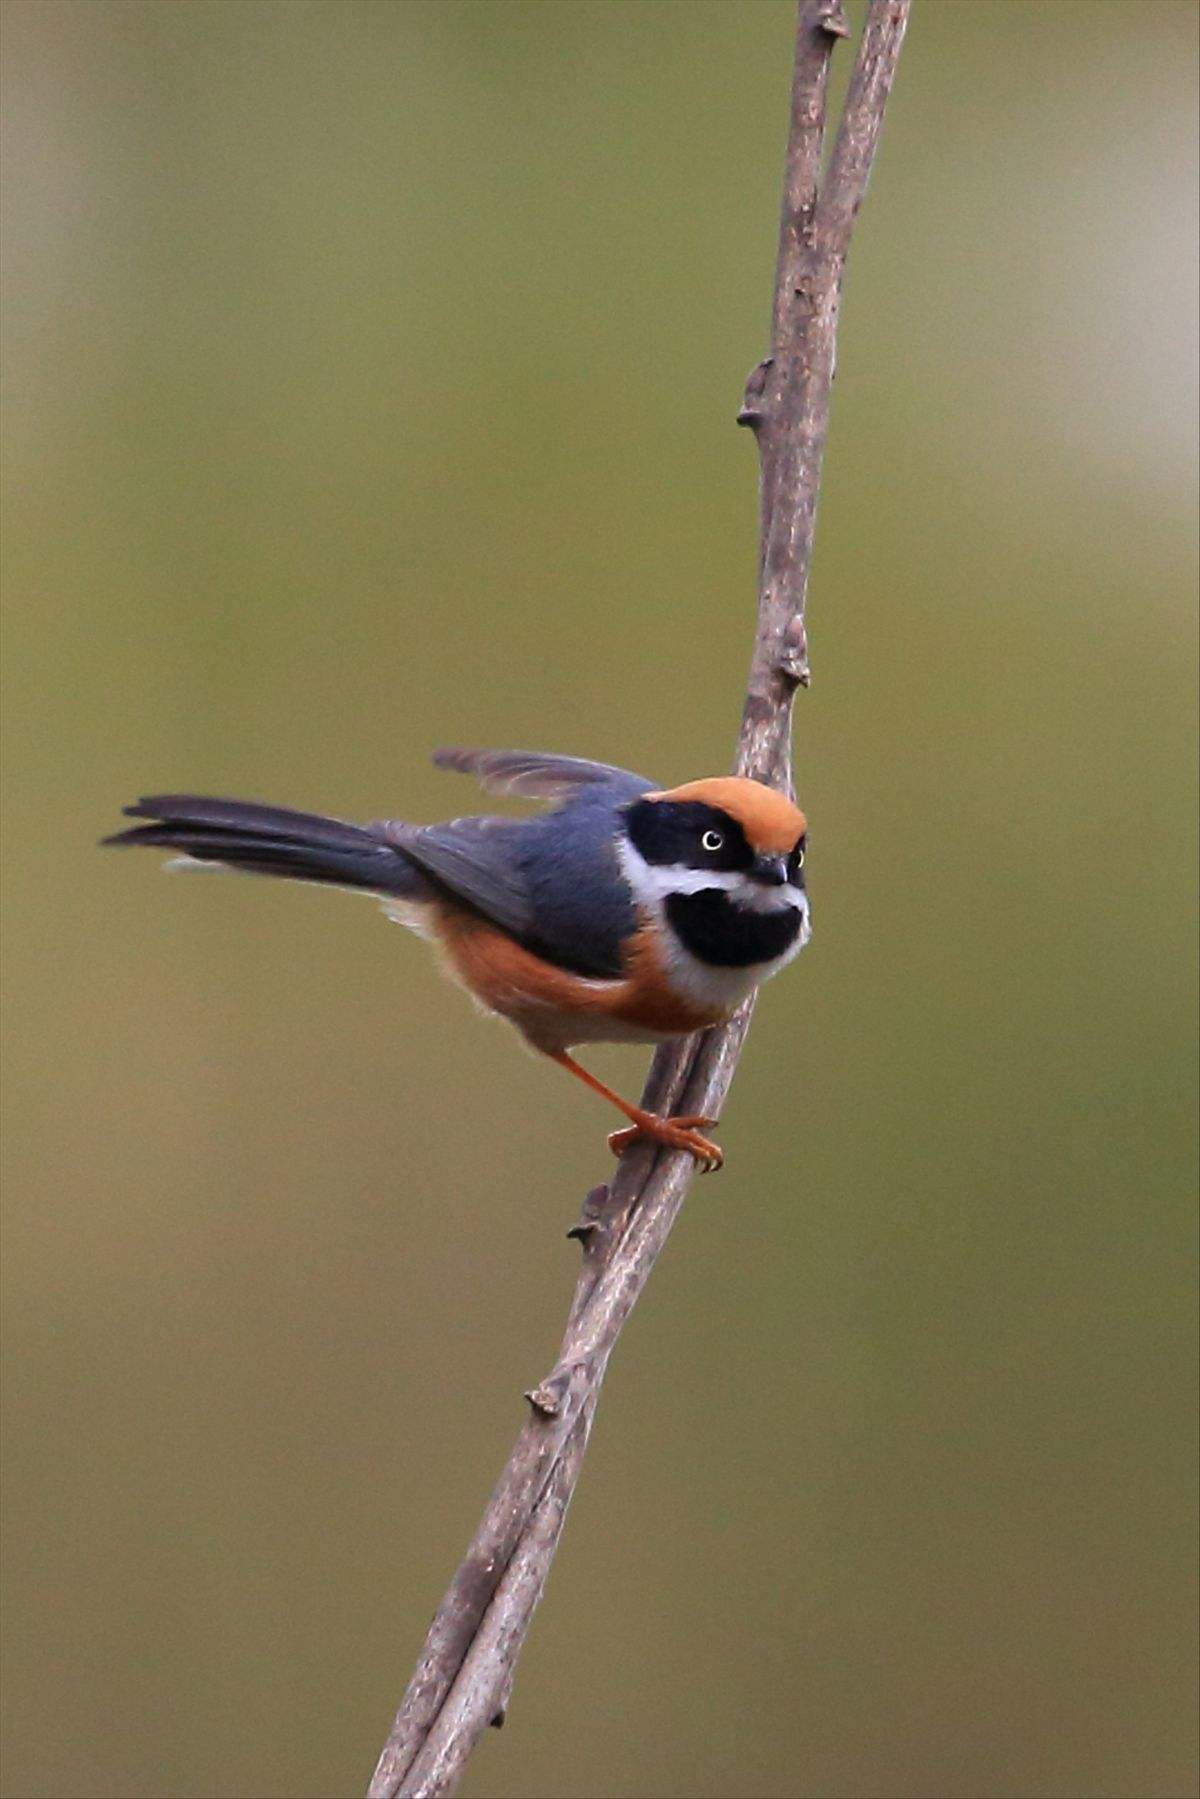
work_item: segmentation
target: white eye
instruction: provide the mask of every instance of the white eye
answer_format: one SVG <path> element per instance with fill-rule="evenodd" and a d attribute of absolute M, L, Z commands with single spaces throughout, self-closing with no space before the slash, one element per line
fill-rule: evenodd
<path fill-rule="evenodd" d="M 706 851 L 715 853 L 723 847 L 724 839 L 718 831 L 708 830 L 703 833 L 701 840 L 702 846 Z"/>
<path fill-rule="evenodd" d="M 805 851 L 801 849 L 794 852 L 792 860 L 793 866 L 797 871 L 804 866 L 805 858 Z"/>

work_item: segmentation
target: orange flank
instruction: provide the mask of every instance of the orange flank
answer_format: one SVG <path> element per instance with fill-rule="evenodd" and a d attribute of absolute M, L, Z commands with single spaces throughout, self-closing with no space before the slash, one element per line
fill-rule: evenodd
<path fill-rule="evenodd" d="M 625 973 L 613 979 L 594 980 L 552 964 L 521 945 L 479 915 L 445 901 L 438 908 L 435 936 L 450 971 L 483 1006 L 510 1020 L 533 1046 L 549 1054 L 623 1026 L 632 1040 L 652 1041 L 687 1033 L 722 1021 L 728 1014 L 725 1010 L 701 1007 L 670 988 L 653 930 L 644 924 L 627 944 Z"/>

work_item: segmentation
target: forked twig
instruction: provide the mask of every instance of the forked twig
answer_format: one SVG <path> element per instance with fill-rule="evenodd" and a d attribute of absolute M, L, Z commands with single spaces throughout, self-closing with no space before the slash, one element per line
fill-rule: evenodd
<path fill-rule="evenodd" d="M 558 1358 L 549 1374 L 528 1395 L 529 1413 L 467 1553 L 439 1607 L 371 1781 L 368 1799 L 409 1799 L 453 1792 L 474 1745 L 488 1725 L 503 1722 L 516 1661 L 550 1566 L 583 1458 L 609 1356 L 676 1219 L 695 1169 L 689 1157 L 644 1146 L 627 1151 L 611 1184 L 590 1193 L 575 1232 L 583 1242 L 582 1265 Z M 799 0 L 793 86 L 770 355 L 751 373 L 739 417 L 758 437 L 761 482 L 761 550 L 758 624 L 737 755 L 737 771 L 790 790 L 790 717 L 795 688 L 808 683 L 805 601 L 832 379 L 841 278 L 853 223 L 866 186 L 912 0 L 872 0 L 827 171 L 821 175 L 829 62 L 836 40 L 849 32 L 840 0 Z M 749 1027 L 752 1003 L 725 1025 L 656 1052 L 642 1103 L 657 1113 L 719 1114 Z"/>

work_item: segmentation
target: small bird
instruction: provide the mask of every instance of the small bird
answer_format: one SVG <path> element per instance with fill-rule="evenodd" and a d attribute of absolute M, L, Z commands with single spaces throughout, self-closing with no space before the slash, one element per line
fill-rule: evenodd
<path fill-rule="evenodd" d="M 723 1152 L 700 1132 L 717 1121 L 699 1116 L 659 1117 L 621 1098 L 575 1061 L 568 1050 L 590 1041 L 662 1042 L 722 1022 L 767 978 L 793 959 L 811 935 L 804 872 L 807 827 L 804 814 L 782 794 L 751 779 L 717 776 L 665 790 L 629 771 L 584 759 L 519 751 L 447 749 L 434 753 L 437 766 L 474 775 L 486 790 L 552 802 L 552 809 L 524 819 L 475 815 L 425 827 L 394 819 L 363 825 L 256 803 L 177 794 L 144 797 L 124 813 L 147 821 L 103 841 L 176 851 L 173 866 L 208 866 L 361 890 L 378 896 L 388 913 L 434 943 L 446 970 L 485 1010 L 510 1020 L 531 1047 L 555 1061 L 620 1110 L 631 1124 L 608 1138 L 617 1155 L 639 1139 L 691 1154 L 705 1171 L 722 1166 Z"/>

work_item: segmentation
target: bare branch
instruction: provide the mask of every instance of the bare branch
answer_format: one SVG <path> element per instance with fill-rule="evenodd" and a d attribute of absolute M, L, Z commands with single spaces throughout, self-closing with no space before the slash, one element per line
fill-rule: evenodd
<path fill-rule="evenodd" d="M 527 1395 L 530 1411 L 473 1540 L 436 1614 L 369 1788 L 369 1799 L 451 1793 L 481 1732 L 504 1719 L 515 1663 L 550 1567 L 584 1454 L 609 1356 L 676 1219 L 695 1169 L 689 1157 L 645 1145 L 625 1154 L 610 1185 L 591 1192 L 574 1232 L 583 1241 L 583 1262 L 559 1353 L 549 1374 Z M 911 0 L 872 0 L 827 176 L 820 179 L 828 68 L 834 44 L 848 32 L 840 0 L 800 0 L 770 354 L 750 376 L 739 419 L 757 433 L 761 469 L 760 587 L 758 625 L 738 750 L 737 769 L 788 790 L 791 704 L 797 684 L 808 684 L 805 603 L 822 454 L 825 441 L 842 271 L 853 222 L 864 194 Z M 719 1115 L 749 1026 L 752 1002 L 724 1026 L 657 1051 L 642 1102 L 654 1112 Z"/>
<path fill-rule="evenodd" d="M 805 612 L 821 466 L 827 432 L 842 275 L 852 227 L 864 193 L 907 21 L 910 0 L 872 0 L 826 179 L 818 180 L 828 55 L 819 63 L 821 41 L 832 43 L 829 31 L 845 28 L 837 0 L 800 7 L 792 129 L 788 149 L 776 284 L 772 351 L 749 377 L 738 421 L 756 430 L 761 464 L 761 553 L 759 617 L 738 755 L 738 771 L 789 788 L 791 694 L 810 679 Z"/>

